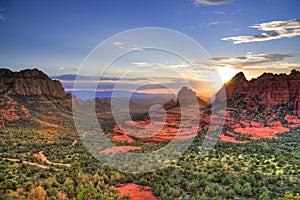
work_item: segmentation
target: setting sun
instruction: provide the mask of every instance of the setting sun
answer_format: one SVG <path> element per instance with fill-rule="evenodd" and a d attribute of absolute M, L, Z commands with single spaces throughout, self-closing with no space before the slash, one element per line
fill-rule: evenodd
<path fill-rule="evenodd" d="M 221 78 L 222 82 L 225 83 L 229 81 L 234 75 L 238 73 L 238 71 L 236 69 L 224 67 L 218 67 L 217 69 Z"/>

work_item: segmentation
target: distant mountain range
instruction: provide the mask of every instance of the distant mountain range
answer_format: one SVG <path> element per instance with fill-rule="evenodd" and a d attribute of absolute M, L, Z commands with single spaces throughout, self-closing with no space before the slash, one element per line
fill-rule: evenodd
<path fill-rule="evenodd" d="M 91 99 L 91 97 L 105 98 L 109 98 L 109 99 L 113 97 L 116 98 L 122 98 L 139 99 L 143 99 L 162 98 L 174 98 L 175 96 L 171 94 L 151 94 L 145 93 L 131 92 L 122 90 L 119 90 L 115 91 L 103 91 L 99 92 L 89 91 L 74 91 L 76 92 L 70 91 L 66 93 L 77 95 L 75 96 L 83 100 Z"/>
<path fill-rule="evenodd" d="M 83 100 L 91 99 L 92 97 L 105 98 L 112 98 L 112 96 L 115 98 L 124 98 L 139 99 L 160 98 L 174 98 L 174 94 L 154 94 L 138 92 L 134 92 L 123 90 L 110 90 L 108 89 L 104 91 L 98 91 L 94 92 L 93 90 L 78 90 L 74 91 L 72 90 L 73 86 L 73 81 L 77 80 L 84 81 L 98 81 L 97 77 L 89 76 L 84 76 L 73 74 L 64 74 L 66 75 L 55 76 L 51 76 L 52 79 L 61 81 L 63 87 L 69 89 L 66 93 L 74 94 L 79 98 Z M 110 77 L 101 77 L 101 80 L 118 80 L 118 78 Z"/>
<path fill-rule="evenodd" d="M 64 81 L 62 80 L 71 81 L 71 80 L 74 81 L 75 79 L 82 80 L 98 80 L 98 78 L 93 76 L 87 76 L 72 74 L 62 74 L 64 75 L 54 76 L 50 76 L 50 78 L 55 80 L 59 80 Z M 118 78 L 110 77 L 103 77 L 102 75 L 101 80 L 118 80 Z"/>

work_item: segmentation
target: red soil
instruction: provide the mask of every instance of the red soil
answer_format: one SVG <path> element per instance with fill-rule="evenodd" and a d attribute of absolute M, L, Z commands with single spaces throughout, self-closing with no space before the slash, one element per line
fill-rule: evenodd
<path fill-rule="evenodd" d="M 155 120 L 153 121 L 149 118 L 139 121 L 125 121 L 121 128 L 117 125 L 114 127 L 111 140 L 121 142 L 127 142 L 132 143 L 136 140 L 132 138 L 137 138 L 139 142 L 146 143 L 153 142 L 157 143 L 164 142 L 168 142 L 172 140 L 181 141 L 188 140 L 194 138 L 197 134 L 197 130 L 194 129 L 198 127 L 198 121 L 194 119 L 197 114 L 195 106 L 191 106 L 189 107 L 185 107 L 185 112 L 181 113 L 181 108 L 175 108 L 167 111 L 167 116 L 163 115 L 162 112 L 158 112 L 152 115 Z"/>
<path fill-rule="evenodd" d="M 137 150 L 141 149 L 141 147 L 131 146 L 114 146 L 116 147 L 109 148 L 99 152 L 102 153 L 113 153 L 123 151 Z"/>
<path fill-rule="evenodd" d="M 253 127 L 259 128 L 263 126 L 261 123 L 255 122 L 252 121 L 251 124 L 252 128 Z"/>
<path fill-rule="evenodd" d="M 223 133 L 221 134 L 220 135 L 220 140 L 225 142 L 240 143 L 246 143 L 249 141 L 243 141 L 237 140 L 232 136 L 223 135 L 225 134 Z"/>
<path fill-rule="evenodd" d="M 296 127 L 300 126 L 300 119 L 298 117 L 291 115 L 286 115 L 285 118 L 287 121 L 290 127 Z"/>
<path fill-rule="evenodd" d="M 241 135 L 249 136 L 250 137 L 255 140 L 257 140 L 261 138 L 277 138 L 276 134 L 281 133 L 288 131 L 289 131 L 289 129 L 285 127 L 273 127 L 275 128 L 267 127 L 256 128 L 254 127 L 250 127 L 248 128 L 237 128 L 233 130 L 236 132 L 241 133 Z"/>
<path fill-rule="evenodd" d="M 117 135 L 112 137 L 111 139 L 112 141 L 123 142 L 134 143 L 135 141 L 134 139 L 129 136 L 124 134 L 125 135 Z"/>
<path fill-rule="evenodd" d="M 124 184 L 120 186 L 122 187 L 117 188 L 121 195 L 122 196 L 129 195 L 131 200 L 155 200 L 159 199 L 155 197 L 150 190 L 150 187 L 135 185 L 137 184 Z"/>

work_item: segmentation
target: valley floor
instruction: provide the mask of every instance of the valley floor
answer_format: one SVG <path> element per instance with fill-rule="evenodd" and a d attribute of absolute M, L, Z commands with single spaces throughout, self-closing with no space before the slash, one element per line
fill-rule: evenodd
<path fill-rule="evenodd" d="M 199 154 L 203 137 L 197 137 L 188 150 L 178 159 L 174 161 L 166 167 L 156 171 L 142 174 L 126 173 L 115 170 L 102 164 L 90 155 L 80 141 L 75 132 L 63 130 L 39 130 L 23 128 L 2 128 L 0 132 L 1 141 L 0 152 L 1 162 L 0 169 L 0 198 L 9 199 L 13 196 L 17 199 L 25 198 L 34 199 L 34 195 L 40 195 L 42 200 L 46 195 L 48 199 L 126 199 L 128 195 L 133 199 L 140 199 L 136 197 L 143 194 L 145 199 L 244 199 L 276 199 L 284 196 L 287 191 L 295 195 L 300 192 L 299 182 L 300 178 L 300 146 L 299 129 L 295 128 L 287 132 L 279 134 L 277 139 L 262 139 L 242 144 L 226 142 L 219 142 L 209 154 L 203 158 Z M 163 146 L 161 143 L 151 144 L 145 144 L 133 143 L 134 149 L 120 147 L 120 149 L 146 152 L 150 152 Z M 122 153 L 114 150 L 110 152 Z M 27 163 L 37 163 L 32 165 Z"/>

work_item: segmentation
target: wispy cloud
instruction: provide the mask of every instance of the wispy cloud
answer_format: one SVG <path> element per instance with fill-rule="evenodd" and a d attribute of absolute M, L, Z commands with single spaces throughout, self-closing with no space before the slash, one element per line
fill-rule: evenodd
<path fill-rule="evenodd" d="M 2 21 L 6 20 L 6 17 L 3 13 L 5 10 L 6 9 L 0 8 L 0 21 Z"/>
<path fill-rule="evenodd" d="M 153 64 L 145 62 L 132 62 L 134 63 L 130 63 L 132 64 L 139 67 L 152 67 L 153 65 Z"/>
<path fill-rule="evenodd" d="M 193 25 L 189 27 L 192 29 L 200 29 L 204 27 L 207 27 L 216 25 L 229 24 L 233 22 L 229 21 L 225 21 L 213 20 L 215 21 L 206 22 L 199 25 Z"/>
<path fill-rule="evenodd" d="M 222 38 L 222 40 L 227 41 L 231 41 L 235 44 L 247 43 L 252 42 L 256 42 L 273 40 L 283 38 L 291 38 L 296 36 L 300 36 L 300 20 L 294 19 L 293 20 L 281 21 L 275 21 L 267 22 L 251 26 L 249 27 L 254 28 L 263 31 L 260 35 L 237 36 Z"/>
<path fill-rule="evenodd" d="M 124 42 L 116 41 L 111 44 L 118 46 L 123 46 L 124 44 Z"/>
<path fill-rule="evenodd" d="M 227 12 L 221 11 L 215 11 L 214 13 L 219 15 L 223 15 L 227 14 Z"/>
<path fill-rule="evenodd" d="M 295 69 L 299 70 L 300 68 L 300 62 L 292 63 L 283 62 L 279 64 L 277 63 L 259 67 L 244 67 L 243 70 L 250 71 L 256 71 L 265 72 L 272 71 L 280 73 L 284 72 L 285 68 L 288 71 Z"/>
<path fill-rule="evenodd" d="M 293 55 L 291 54 L 280 54 L 276 53 L 272 54 L 258 54 L 248 53 L 244 56 L 234 57 L 216 57 L 211 59 L 215 62 L 215 66 L 222 67 L 228 67 L 238 69 L 242 69 L 245 67 L 258 67 L 266 64 L 275 63 L 281 62 L 287 58 L 293 57 Z"/>
<path fill-rule="evenodd" d="M 188 61 L 183 61 L 178 63 L 168 64 L 158 64 L 154 65 L 156 69 L 172 69 L 177 70 L 175 69 L 192 70 L 207 70 L 207 68 L 211 68 L 211 63 L 209 66 L 205 61 L 201 62 L 195 61 L 190 61 L 186 60 Z M 210 70 L 212 69 L 208 69 Z"/>
<path fill-rule="evenodd" d="M 217 5 L 226 4 L 230 2 L 232 0 L 195 0 L 194 3 L 194 5 L 199 6 L 200 4 L 205 5 L 211 5 L 215 6 Z"/>
<path fill-rule="evenodd" d="M 135 51 L 143 51 L 143 48 L 137 47 L 131 47 L 127 49 L 130 49 L 128 50 Z"/>
<path fill-rule="evenodd" d="M 261 75 L 263 71 L 264 72 L 267 72 L 279 74 L 284 73 L 289 74 L 293 69 L 300 70 L 300 62 L 290 63 L 285 62 L 281 62 L 279 63 L 271 63 L 263 66 L 253 67 L 245 67 L 244 66 L 243 71 L 248 79 L 250 79 L 253 77 L 257 77 Z"/>
<path fill-rule="evenodd" d="M 132 51 L 143 51 L 143 48 L 142 48 L 137 45 L 126 45 L 125 42 L 117 41 L 113 42 L 112 43 L 112 44 L 121 49 L 124 49 Z"/>
<path fill-rule="evenodd" d="M 235 28 L 232 30 L 237 31 L 243 30 L 240 28 Z"/>
<path fill-rule="evenodd" d="M 232 22 L 228 21 L 219 21 L 215 20 L 215 21 L 210 22 L 210 25 L 214 25 L 223 24 L 229 24 Z"/>
<path fill-rule="evenodd" d="M 0 21 L 2 21 L 6 20 L 6 19 L 5 15 L 1 14 L 0 15 Z"/>

